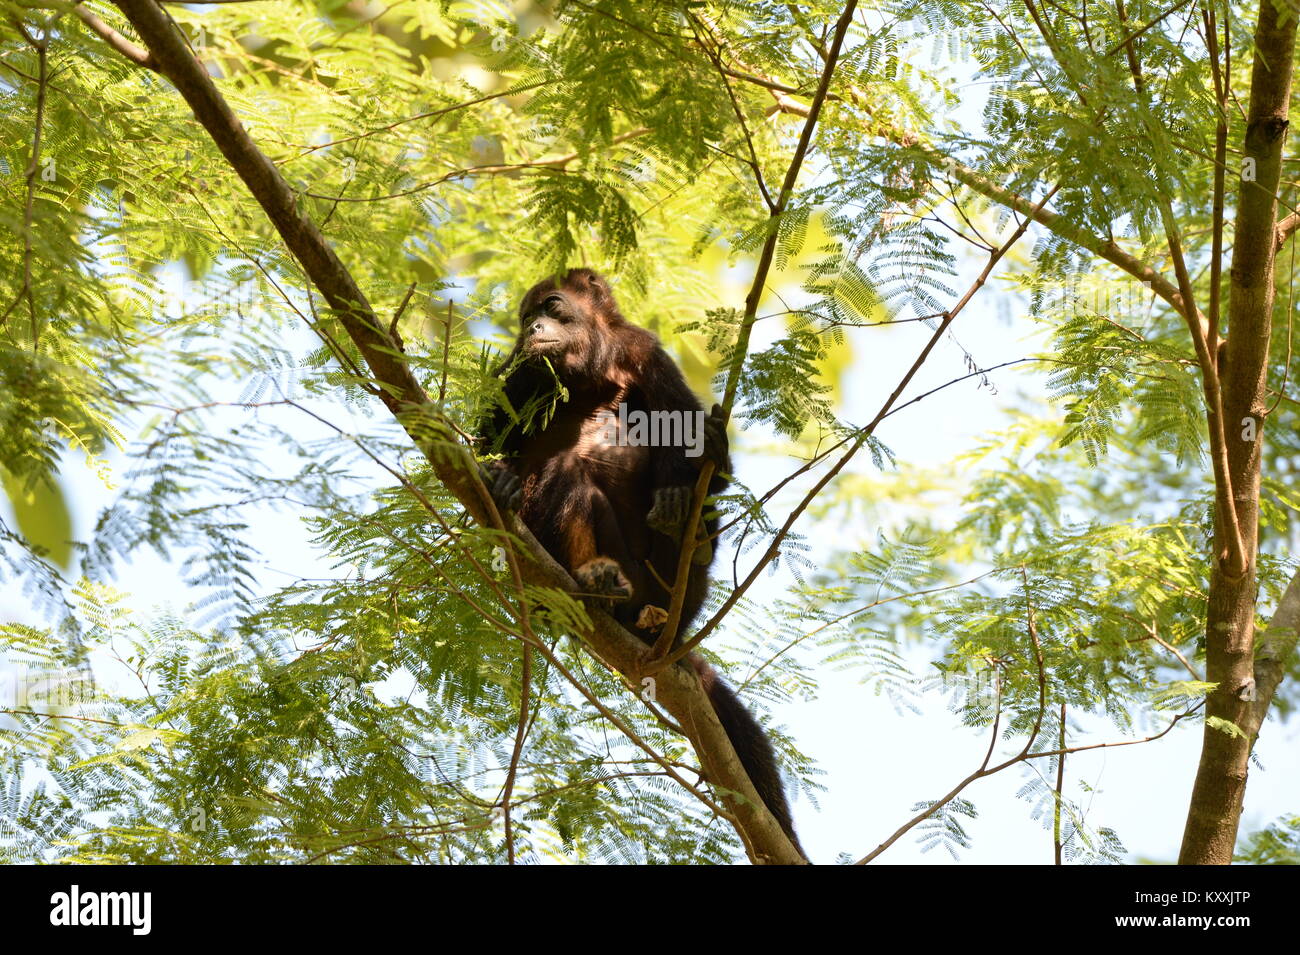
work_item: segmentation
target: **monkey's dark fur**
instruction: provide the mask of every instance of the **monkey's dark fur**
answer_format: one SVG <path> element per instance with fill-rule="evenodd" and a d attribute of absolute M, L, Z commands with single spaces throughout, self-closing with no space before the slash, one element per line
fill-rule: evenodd
<path fill-rule="evenodd" d="M 589 269 L 572 269 L 558 283 L 550 278 L 535 285 L 521 301 L 519 339 L 497 374 L 504 376 L 505 407 L 498 406 L 479 427 L 482 451 L 504 455 L 485 469 L 487 482 L 499 507 L 514 510 L 543 546 L 570 572 L 584 592 L 638 637 L 653 644 L 658 624 L 642 616 L 647 606 L 668 609 L 672 598 L 661 580 L 671 585 L 676 573 L 693 487 L 705 459 L 717 466 L 708 491 L 715 495 L 727 487 L 730 465 L 725 426 L 719 406 L 705 419 L 703 456 L 688 459 L 683 447 L 628 446 L 608 439 L 622 403 L 630 411 L 700 413 L 701 405 L 653 334 L 626 321 L 604 279 Z M 759 724 L 708 663 L 694 654 L 687 659 L 697 672 L 719 718 L 760 797 L 798 848 L 773 747 Z M 700 547 L 690 570 L 679 630 L 683 633 L 698 613 L 706 595 L 712 547 Z M 704 521 L 711 537 L 716 531 L 716 516 Z M 567 401 L 556 401 L 557 383 L 567 392 Z"/>

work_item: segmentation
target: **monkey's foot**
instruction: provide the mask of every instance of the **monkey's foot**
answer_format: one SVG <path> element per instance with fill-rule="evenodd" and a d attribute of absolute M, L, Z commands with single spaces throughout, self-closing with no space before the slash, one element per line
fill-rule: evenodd
<path fill-rule="evenodd" d="M 503 461 L 498 460 L 480 466 L 480 474 L 499 511 L 517 511 L 522 503 L 523 492 L 522 483 L 510 466 Z"/>
<path fill-rule="evenodd" d="M 632 595 L 632 588 L 617 561 L 606 557 L 596 557 L 577 568 L 572 574 L 584 594 L 594 599 L 599 605 L 608 606 L 615 602 L 629 599 Z"/>

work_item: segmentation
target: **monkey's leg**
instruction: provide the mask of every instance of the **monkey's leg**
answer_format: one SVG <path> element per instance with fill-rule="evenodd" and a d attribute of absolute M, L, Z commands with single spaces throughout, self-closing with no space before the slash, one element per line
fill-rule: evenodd
<path fill-rule="evenodd" d="M 619 536 L 612 508 L 604 494 L 597 488 L 589 486 L 582 495 L 575 495 L 577 506 L 570 511 L 568 523 L 563 532 L 563 544 L 566 564 L 584 593 L 597 598 L 606 606 L 632 597 L 633 589 L 619 561 L 608 553 L 617 552 Z"/>

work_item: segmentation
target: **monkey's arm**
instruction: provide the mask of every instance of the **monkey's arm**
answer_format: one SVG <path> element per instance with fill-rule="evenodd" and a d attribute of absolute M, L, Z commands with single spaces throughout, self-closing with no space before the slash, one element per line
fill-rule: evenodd
<path fill-rule="evenodd" d="M 480 465 L 480 474 L 499 511 L 518 511 L 522 503 L 523 493 L 523 486 L 520 479 L 508 462 L 499 459 Z"/>
<path fill-rule="evenodd" d="M 646 518 L 650 528 L 679 541 L 689 516 L 694 487 L 701 467 L 706 461 L 714 463 L 714 473 L 707 488 L 710 495 L 721 493 L 728 485 L 731 467 L 725 420 L 721 406 L 715 404 L 710 414 L 706 415 L 675 364 L 662 349 L 657 349 L 644 373 L 640 389 L 640 401 L 648 411 L 669 411 L 689 415 L 692 428 L 698 420 L 702 426 L 702 453 L 694 457 L 687 456 L 685 447 L 662 448 L 654 455 L 652 466 L 653 505 Z M 712 548 L 701 548 L 695 555 L 696 562 L 708 563 Z M 706 527 L 711 535 L 716 521 L 706 521 Z"/>
<path fill-rule="evenodd" d="M 522 440 L 522 430 L 516 414 L 511 411 L 521 396 L 514 380 L 508 379 L 500 400 L 481 416 L 474 432 L 476 453 L 481 456 L 501 453 L 505 457 L 480 463 L 480 475 L 498 508 L 501 512 L 518 510 L 522 502 L 522 485 L 510 462 L 519 451 Z"/>
<path fill-rule="evenodd" d="M 694 484 L 698 473 L 705 461 L 713 461 L 716 476 L 710 482 L 710 494 L 726 489 L 731 468 L 725 422 L 721 406 L 715 404 L 710 414 L 705 415 L 697 397 L 687 384 L 678 367 L 662 348 L 657 348 L 642 369 L 630 403 L 647 412 L 670 412 L 682 415 L 692 430 L 701 425 L 702 448 L 699 454 L 688 456 L 685 444 L 660 449 L 653 457 L 652 483 L 655 489 Z"/>

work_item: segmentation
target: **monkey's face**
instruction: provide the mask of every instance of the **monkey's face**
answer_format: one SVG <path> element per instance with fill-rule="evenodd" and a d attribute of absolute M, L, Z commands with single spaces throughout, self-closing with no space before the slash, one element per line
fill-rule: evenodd
<path fill-rule="evenodd" d="M 591 320 L 580 303 L 573 301 L 572 297 L 559 290 L 553 290 L 543 296 L 529 315 L 524 317 L 522 330 L 524 353 L 529 357 L 542 357 L 555 358 L 571 352 L 580 352 L 589 346 Z"/>
<path fill-rule="evenodd" d="M 520 353 L 526 360 L 537 362 L 546 360 L 564 380 L 574 382 L 592 376 L 602 364 L 601 319 L 590 300 L 579 291 L 552 285 L 535 289 L 526 296 L 521 312 L 521 330 Z"/>

